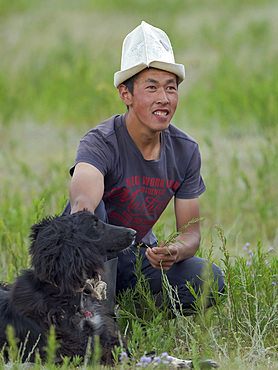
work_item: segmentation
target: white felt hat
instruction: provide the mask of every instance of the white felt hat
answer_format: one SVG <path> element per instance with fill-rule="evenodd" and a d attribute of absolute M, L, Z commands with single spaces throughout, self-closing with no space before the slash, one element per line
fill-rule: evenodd
<path fill-rule="evenodd" d="M 146 68 L 151 67 L 167 71 L 172 73 L 178 76 L 178 82 L 181 83 L 185 77 L 185 70 L 184 65 L 175 63 L 174 55 L 170 40 L 165 32 L 143 21 L 142 23 L 126 36 L 123 42 L 121 64 L 121 70 L 114 74 L 114 84 L 116 88 L 124 81 Z"/>

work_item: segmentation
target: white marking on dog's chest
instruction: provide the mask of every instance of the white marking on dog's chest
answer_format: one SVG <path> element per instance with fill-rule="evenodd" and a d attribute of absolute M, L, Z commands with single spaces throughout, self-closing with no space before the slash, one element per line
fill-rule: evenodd
<path fill-rule="evenodd" d="M 98 311 L 100 305 L 93 302 L 90 302 L 90 295 L 87 295 L 83 292 L 81 295 L 81 300 L 80 304 L 82 311 L 85 316 L 85 318 L 81 321 L 80 326 L 83 331 L 84 323 L 86 322 L 91 326 L 94 331 L 100 331 L 101 327 L 102 327 L 103 321 L 101 315 Z"/>

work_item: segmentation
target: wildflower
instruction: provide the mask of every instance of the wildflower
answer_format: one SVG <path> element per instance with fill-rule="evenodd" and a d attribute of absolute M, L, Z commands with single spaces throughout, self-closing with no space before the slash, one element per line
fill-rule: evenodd
<path fill-rule="evenodd" d="M 122 352 L 119 358 L 121 361 L 125 359 L 128 359 L 128 356 L 126 352 Z"/>
<path fill-rule="evenodd" d="M 175 357 L 169 356 L 167 356 L 167 360 L 170 362 L 173 362 L 174 358 Z"/>
<path fill-rule="evenodd" d="M 271 268 L 271 266 L 269 262 L 267 261 L 265 261 L 267 267 Z"/>
<path fill-rule="evenodd" d="M 146 356 L 142 356 L 140 359 L 140 361 L 142 364 L 147 364 L 151 362 L 153 360 L 151 358 Z M 145 366 L 147 365 L 143 365 Z"/>
<path fill-rule="evenodd" d="M 268 252 L 271 252 L 275 250 L 273 247 L 269 247 Z"/>
<path fill-rule="evenodd" d="M 246 251 L 249 249 L 250 245 L 251 244 L 247 242 L 244 247 L 243 250 Z"/>
<path fill-rule="evenodd" d="M 254 255 L 252 250 L 250 249 L 248 252 L 248 253 L 250 256 L 251 257 L 255 256 Z"/>
<path fill-rule="evenodd" d="M 165 352 L 161 354 L 161 358 L 167 358 L 168 357 L 168 353 L 166 352 Z"/>
<path fill-rule="evenodd" d="M 277 285 L 277 283 L 273 281 L 271 284 L 275 286 Z"/>
<path fill-rule="evenodd" d="M 251 261 L 247 261 L 246 264 L 247 266 L 251 266 L 252 264 L 252 262 Z"/>
<path fill-rule="evenodd" d="M 161 358 L 158 356 L 157 356 L 153 358 L 153 362 L 157 364 L 160 363 L 161 363 Z"/>

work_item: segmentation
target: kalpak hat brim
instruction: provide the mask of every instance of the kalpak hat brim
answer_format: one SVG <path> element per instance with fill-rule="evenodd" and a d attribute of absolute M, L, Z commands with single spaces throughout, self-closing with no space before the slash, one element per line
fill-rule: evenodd
<path fill-rule="evenodd" d="M 171 44 L 169 39 L 165 32 L 148 24 L 143 21 L 140 26 L 134 29 L 131 33 L 127 35 L 123 43 L 121 63 L 121 71 L 114 73 L 114 84 L 116 88 L 122 83 L 146 68 L 155 68 L 167 71 L 175 74 L 178 78 L 178 83 L 181 83 L 185 77 L 185 69 L 183 65 L 175 63 L 175 60 Z"/>

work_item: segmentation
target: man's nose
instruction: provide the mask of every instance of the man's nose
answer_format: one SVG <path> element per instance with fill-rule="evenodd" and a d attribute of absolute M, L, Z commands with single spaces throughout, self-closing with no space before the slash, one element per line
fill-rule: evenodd
<path fill-rule="evenodd" d="M 157 101 L 161 103 L 162 104 L 167 104 L 169 101 L 167 93 L 164 88 L 162 88 L 162 87 L 158 89 L 158 96 Z"/>

